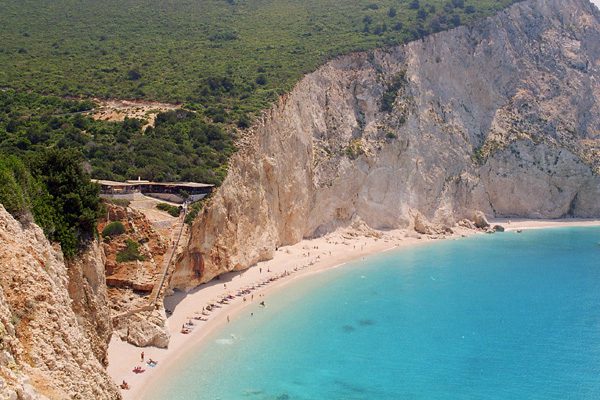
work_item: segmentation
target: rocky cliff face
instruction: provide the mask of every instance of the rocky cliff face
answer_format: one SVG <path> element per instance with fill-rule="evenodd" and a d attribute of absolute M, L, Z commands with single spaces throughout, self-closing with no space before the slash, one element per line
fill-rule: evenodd
<path fill-rule="evenodd" d="M 171 286 L 185 287 L 209 280 L 221 272 L 244 268 L 270 257 L 275 247 L 320 234 L 358 219 L 377 229 L 406 227 L 417 210 L 429 220 L 448 226 L 480 209 L 489 216 L 554 217 L 587 217 L 600 215 L 600 48 L 600 13 L 586 0 L 528 0 L 470 27 L 462 27 L 396 48 L 350 55 L 334 60 L 303 79 L 289 95 L 283 97 L 246 136 L 238 153 L 233 157 L 227 179 L 194 225 L 188 252 L 180 261 Z"/>
<path fill-rule="evenodd" d="M 90 344 L 95 357 L 105 366 L 107 365 L 107 348 L 112 332 L 109 303 L 106 287 L 105 268 L 105 258 L 100 245 L 96 242 L 92 242 L 83 252 L 73 259 L 65 260 L 68 279 L 68 292 L 71 299 L 71 307 Z"/>
<path fill-rule="evenodd" d="M 77 259 L 70 261 L 67 269 L 61 252 L 52 247 L 39 227 L 33 224 L 23 225 L 14 219 L 0 205 L 0 398 L 15 399 L 117 399 L 121 396 L 104 369 L 106 348 L 111 331 L 102 260 L 99 247 L 94 244 Z"/>

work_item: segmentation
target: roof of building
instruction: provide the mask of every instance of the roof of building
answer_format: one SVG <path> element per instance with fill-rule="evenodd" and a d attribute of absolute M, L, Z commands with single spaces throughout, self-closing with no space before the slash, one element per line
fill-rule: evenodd
<path fill-rule="evenodd" d="M 125 182 L 133 184 L 147 183 L 151 183 L 150 182 L 149 180 L 144 180 L 138 179 L 136 180 L 126 180 Z"/>
<path fill-rule="evenodd" d="M 125 182 L 119 182 L 115 181 L 105 180 L 92 179 L 92 182 L 100 184 L 101 186 L 124 187 L 136 186 L 141 184 L 145 185 L 162 186 L 167 187 L 172 186 L 179 187 L 196 188 L 215 187 L 211 184 L 200 183 L 194 182 L 154 182 L 143 180 L 129 180 Z"/>
<path fill-rule="evenodd" d="M 182 187 L 197 188 L 208 187 L 212 187 L 215 185 L 210 184 L 191 182 L 149 182 L 146 184 L 150 185 L 159 186 L 175 186 Z"/>
<path fill-rule="evenodd" d="M 119 186 L 123 187 L 134 186 L 134 185 L 124 182 L 119 182 L 115 181 L 105 180 L 92 179 L 91 181 L 94 183 L 100 184 L 102 186 Z"/>

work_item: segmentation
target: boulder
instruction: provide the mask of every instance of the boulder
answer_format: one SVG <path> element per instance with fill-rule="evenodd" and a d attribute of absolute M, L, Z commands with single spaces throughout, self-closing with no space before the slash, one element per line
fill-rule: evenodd
<path fill-rule="evenodd" d="M 490 227 L 490 225 L 484 213 L 480 211 L 476 211 L 474 214 L 472 219 L 475 226 L 476 227 L 480 229 L 485 229 L 489 227 Z"/>

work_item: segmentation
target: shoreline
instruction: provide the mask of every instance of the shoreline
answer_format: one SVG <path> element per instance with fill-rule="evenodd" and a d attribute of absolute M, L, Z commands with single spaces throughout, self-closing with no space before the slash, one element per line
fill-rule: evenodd
<path fill-rule="evenodd" d="M 132 389 L 121 391 L 124 400 L 141 399 L 148 389 L 149 383 L 165 376 L 173 365 L 191 348 L 197 349 L 207 344 L 208 336 L 227 324 L 227 319 L 235 319 L 247 307 L 262 300 L 269 294 L 294 281 L 328 270 L 340 267 L 351 261 L 392 250 L 431 243 L 440 240 L 453 240 L 484 232 L 457 227 L 454 234 L 441 237 L 422 235 L 405 229 L 382 232 L 376 231 L 377 236 L 367 232 L 357 232 L 345 229 L 334 232 L 320 238 L 303 240 L 293 245 L 279 248 L 275 253 L 273 259 L 259 263 L 243 271 L 227 273 L 186 293 L 178 292 L 165 298 L 165 308 L 174 310 L 166 325 L 171 337 L 168 350 L 150 347 L 139 348 L 122 341 L 116 336 L 112 336 L 108 352 L 109 365 L 107 369 L 114 381 L 119 385 L 124 379 Z M 490 220 L 492 226 L 498 224 L 504 226 L 507 232 L 522 230 L 561 227 L 600 226 L 600 220 L 535 220 L 506 218 Z M 254 290 L 245 296 L 246 300 L 236 296 L 233 300 L 211 312 L 206 321 L 191 320 L 195 325 L 190 334 L 181 334 L 181 327 L 191 318 L 199 316 L 204 306 L 227 293 L 235 295 L 237 291 L 269 278 L 282 275 L 288 274 Z M 140 360 L 140 354 L 143 350 L 146 360 L 151 358 L 159 362 L 155 368 L 150 368 Z M 141 374 L 136 374 L 131 371 L 138 364 L 147 370 Z"/>
<path fill-rule="evenodd" d="M 573 218 L 559 219 L 541 219 L 537 220 L 535 219 L 513 218 L 496 218 L 488 220 L 492 226 L 496 224 L 504 226 L 506 232 L 520 230 L 544 229 L 549 228 L 572 227 L 587 227 L 600 226 L 600 220 L 596 219 Z"/>

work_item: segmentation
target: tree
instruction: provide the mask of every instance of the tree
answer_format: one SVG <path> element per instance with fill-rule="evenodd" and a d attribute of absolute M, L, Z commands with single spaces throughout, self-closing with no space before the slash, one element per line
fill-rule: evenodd
<path fill-rule="evenodd" d="M 32 175 L 38 179 L 44 186 L 48 194 L 47 204 L 50 208 L 34 208 L 34 216 L 43 217 L 50 217 L 48 222 L 53 224 L 52 231 L 46 232 L 50 240 L 60 241 L 63 252 L 68 256 L 75 254 L 80 243 L 93 237 L 96 231 L 96 221 L 99 216 L 100 208 L 99 187 L 90 181 L 90 176 L 82 168 L 83 158 L 80 152 L 72 150 L 51 149 L 36 155 L 31 159 Z M 51 213 L 55 215 L 39 215 L 39 213 Z"/>
<path fill-rule="evenodd" d="M 138 70 L 134 69 L 130 70 L 129 70 L 127 74 L 127 79 L 133 81 L 139 80 L 141 78 L 141 74 Z"/>
<path fill-rule="evenodd" d="M 461 19 L 459 15 L 457 14 L 453 14 L 450 18 L 449 22 L 455 27 L 460 25 L 461 23 Z"/>
<path fill-rule="evenodd" d="M 266 85 L 267 83 L 267 79 L 265 75 L 263 74 L 262 74 L 258 76 L 255 81 L 257 85 Z"/>

